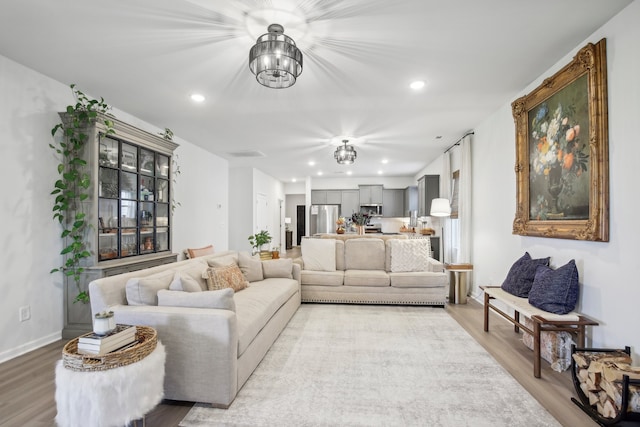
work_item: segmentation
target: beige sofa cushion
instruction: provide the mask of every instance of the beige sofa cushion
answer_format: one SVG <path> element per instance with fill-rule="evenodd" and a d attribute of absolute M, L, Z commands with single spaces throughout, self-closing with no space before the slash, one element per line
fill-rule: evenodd
<path fill-rule="evenodd" d="M 173 280 L 170 285 L 169 290 L 174 291 L 195 292 L 199 292 L 203 291 L 199 282 L 195 279 L 187 274 L 179 271 L 175 273 Z"/>
<path fill-rule="evenodd" d="M 267 323 L 280 307 L 300 289 L 298 283 L 295 279 L 270 278 L 262 281 L 254 283 L 247 289 L 234 295 L 236 306 L 236 314 L 238 333 L 238 357 L 240 357 L 260 331 Z"/>
<path fill-rule="evenodd" d="M 198 308 L 214 308 L 235 311 L 234 292 L 230 287 L 222 290 L 212 291 L 205 291 L 194 293 L 179 291 L 165 290 L 161 290 L 157 292 L 159 306 L 185 307 Z"/>
<path fill-rule="evenodd" d="M 203 272 L 207 269 L 207 264 L 201 259 L 203 258 L 199 258 L 174 268 L 174 272 L 179 272 L 187 275 L 196 280 L 200 286 L 202 290 L 207 290 L 207 285 L 206 280 L 202 277 Z"/>
<path fill-rule="evenodd" d="M 157 292 L 160 290 L 164 289 L 168 290 L 174 276 L 174 272 L 170 270 L 166 270 L 149 276 L 138 278 L 132 278 L 127 281 L 125 290 L 128 305 L 158 305 Z"/>
<path fill-rule="evenodd" d="M 407 272 L 389 273 L 390 281 L 392 287 L 401 288 L 419 288 L 442 287 L 448 285 L 448 275 L 442 273 L 423 271 L 425 272 Z"/>
<path fill-rule="evenodd" d="M 350 239 L 345 242 L 345 270 L 385 270 L 385 244 L 382 239 L 368 238 L 362 238 L 360 239 Z"/>
<path fill-rule="evenodd" d="M 344 279 L 344 271 L 335 271 L 331 272 L 321 271 L 311 271 L 303 270 L 301 273 L 301 284 L 306 285 L 333 286 L 342 286 Z"/>
<path fill-rule="evenodd" d="M 389 275 L 385 272 L 381 270 L 355 270 L 349 269 L 345 271 L 344 280 L 344 286 L 357 286 L 380 287 L 388 287 L 390 283 Z"/>
<path fill-rule="evenodd" d="M 305 270 L 320 271 L 336 271 L 336 240 L 332 239 L 320 239 L 306 238 L 301 240 L 301 253 Z"/>
<path fill-rule="evenodd" d="M 263 280 L 264 277 L 263 274 L 262 264 L 260 259 L 252 257 L 248 252 L 240 252 L 238 255 L 238 265 L 243 274 L 247 280 L 247 281 L 252 282 Z"/>
<path fill-rule="evenodd" d="M 264 279 L 273 278 L 293 278 L 292 274 L 293 264 L 293 260 L 289 258 L 281 258 L 279 259 L 262 261 L 262 267 Z"/>
<path fill-rule="evenodd" d="M 344 271 L 345 269 L 345 245 L 344 241 L 340 240 L 336 240 L 336 270 L 340 271 Z"/>

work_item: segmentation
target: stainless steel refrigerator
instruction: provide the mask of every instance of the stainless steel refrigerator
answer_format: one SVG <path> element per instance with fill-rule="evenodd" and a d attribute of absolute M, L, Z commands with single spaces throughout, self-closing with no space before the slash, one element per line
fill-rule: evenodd
<path fill-rule="evenodd" d="M 338 220 L 340 212 L 340 205 L 311 205 L 310 216 L 310 231 L 311 235 L 322 233 L 334 233 L 337 227 L 336 222 Z"/>

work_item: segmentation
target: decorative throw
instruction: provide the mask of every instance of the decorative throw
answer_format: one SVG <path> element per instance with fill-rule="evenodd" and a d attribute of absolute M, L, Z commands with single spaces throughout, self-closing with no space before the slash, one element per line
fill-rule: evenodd
<path fill-rule="evenodd" d="M 579 278 L 577 268 L 574 260 L 570 260 L 567 264 L 554 270 L 546 266 L 539 266 L 536 271 L 534 282 L 529 293 L 528 302 L 535 307 L 556 314 L 566 314 L 572 311 L 577 304 L 579 291 Z"/>
<path fill-rule="evenodd" d="M 532 259 L 529 253 L 525 252 L 526 253 L 512 265 L 501 287 L 505 291 L 513 295 L 524 298 L 528 297 L 531 288 L 535 278 L 536 270 L 539 265 L 548 266 L 550 258 Z"/>
<path fill-rule="evenodd" d="M 306 238 L 301 240 L 301 253 L 303 260 L 305 270 L 320 271 L 336 271 L 336 251 L 335 247 L 336 243 L 336 239 L 320 239 Z"/>
<path fill-rule="evenodd" d="M 429 239 L 409 239 L 405 240 L 395 239 L 390 240 L 391 252 L 391 272 L 407 272 L 428 271 L 428 260 L 430 252 Z"/>
<path fill-rule="evenodd" d="M 203 273 L 203 277 L 206 279 L 209 290 L 218 290 L 226 288 L 231 288 L 236 292 L 246 288 L 249 284 L 239 268 L 236 264 L 229 265 L 218 267 L 210 267 Z"/>

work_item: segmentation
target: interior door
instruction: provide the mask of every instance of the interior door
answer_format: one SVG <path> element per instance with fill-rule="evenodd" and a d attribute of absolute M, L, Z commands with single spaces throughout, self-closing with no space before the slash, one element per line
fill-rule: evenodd
<path fill-rule="evenodd" d="M 301 239 L 305 234 L 306 224 L 305 205 L 297 205 L 296 210 L 296 240 L 298 247 L 301 243 Z"/>

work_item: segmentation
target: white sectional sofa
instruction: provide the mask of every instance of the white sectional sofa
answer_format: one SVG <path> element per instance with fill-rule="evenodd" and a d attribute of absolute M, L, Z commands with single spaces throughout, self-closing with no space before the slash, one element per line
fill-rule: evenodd
<path fill-rule="evenodd" d="M 89 284 L 92 313 L 113 310 L 117 323 L 151 326 L 157 330 L 158 338 L 166 347 L 164 397 L 168 399 L 211 403 L 218 407 L 228 407 L 300 305 L 300 267 L 288 259 L 259 262 L 257 271 L 255 262 L 247 269 L 245 255 L 233 251 L 212 255 L 96 280 Z M 224 265 L 230 262 L 238 263 L 245 276 L 252 279 L 247 288 L 234 293 L 229 289 L 205 292 L 206 284 L 202 275 L 210 263 Z M 175 273 L 179 273 L 183 284 L 197 282 L 203 292 L 183 292 L 166 290 L 174 287 Z"/>
<path fill-rule="evenodd" d="M 364 238 L 350 238 L 332 239 L 325 236 L 320 239 L 303 239 L 301 243 L 302 249 L 302 257 L 295 260 L 301 267 L 302 302 L 345 303 L 431 305 L 438 306 L 445 306 L 449 280 L 448 276 L 444 271 L 444 265 L 429 256 L 430 250 L 428 240 Z"/>

